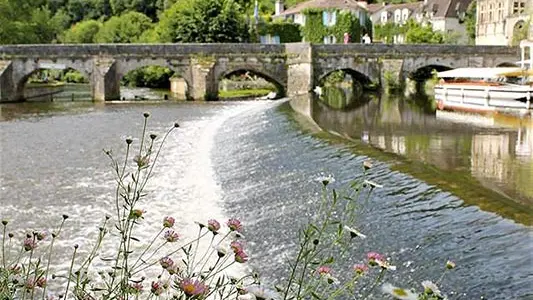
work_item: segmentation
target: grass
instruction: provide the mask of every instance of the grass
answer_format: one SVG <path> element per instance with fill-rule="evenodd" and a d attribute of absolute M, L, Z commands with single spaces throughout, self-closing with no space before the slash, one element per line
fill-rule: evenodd
<path fill-rule="evenodd" d="M 266 89 L 246 89 L 244 90 L 236 90 L 222 91 L 224 90 L 219 91 L 219 97 L 224 99 L 239 98 L 244 98 L 259 97 L 264 96 L 271 92 L 272 92 L 272 90 Z"/>

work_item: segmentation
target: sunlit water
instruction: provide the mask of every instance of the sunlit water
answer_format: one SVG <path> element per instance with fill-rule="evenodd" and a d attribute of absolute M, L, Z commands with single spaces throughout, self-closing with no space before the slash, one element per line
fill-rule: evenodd
<path fill-rule="evenodd" d="M 149 196 L 145 202 L 147 231 L 139 231 L 139 237 L 146 241 L 157 229 L 165 215 L 175 215 L 181 234 L 194 237 L 197 228 L 191 222 L 217 218 L 222 220 L 232 216 L 241 218 L 246 226 L 247 245 L 253 258 L 250 265 L 261 273 L 266 283 L 277 283 L 287 271 L 283 257 L 294 253 L 298 226 L 306 220 L 319 197 L 320 187 L 314 179 L 322 172 L 333 174 L 337 180 L 334 186 L 340 187 L 352 179 L 361 178 L 361 162 L 373 153 L 366 144 L 379 148 L 377 135 L 369 132 L 368 137 L 351 134 L 355 141 L 333 144 L 300 130 L 290 114 L 280 109 L 280 102 L 235 102 L 231 103 L 132 104 L 106 105 L 79 103 L 31 104 L 2 105 L 3 120 L 0 124 L 1 160 L 0 218 L 9 219 L 15 228 L 50 228 L 59 222 L 63 213 L 70 216 L 61 247 L 69 250 L 75 242 L 83 248 L 94 236 L 104 214 L 113 214 L 113 178 L 103 148 L 121 149 L 125 136 L 135 136 L 141 129 L 143 111 L 151 111 L 150 132 L 164 133 L 177 119 L 182 127 L 172 134 L 162 152 L 157 171 L 149 187 Z M 399 268 L 385 279 L 397 285 L 418 287 L 422 279 L 437 279 L 447 259 L 456 260 L 458 268 L 445 276 L 442 286 L 454 299 L 533 299 L 533 230 L 518 219 L 532 218 L 526 209 L 516 214 L 498 213 L 498 208 L 480 209 L 475 196 L 463 199 L 410 175 L 411 169 L 400 171 L 394 168 L 410 155 L 400 152 L 397 158 L 381 159 L 378 154 L 369 178 L 385 186 L 373 194 L 368 205 L 359 213 L 357 227 L 370 237 L 353 247 L 353 262 L 361 261 L 368 250 L 387 254 Z M 418 167 L 418 173 L 433 175 L 431 169 L 443 167 L 429 164 Z M 70 250 L 58 259 L 58 265 L 68 265 Z M 453 140 L 462 140 L 444 129 L 440 135 Z M 527 195 L 515 198 L 517 203 L 530 204 Z M 467 161 L 471 159 L 458 152 L 460 158 Z M 384 299 L 376 291 L 374 299 Z M 405 131 L 418 132 L 408 126 Z M 458 185 L 464 178 L 457 178 Z"/>

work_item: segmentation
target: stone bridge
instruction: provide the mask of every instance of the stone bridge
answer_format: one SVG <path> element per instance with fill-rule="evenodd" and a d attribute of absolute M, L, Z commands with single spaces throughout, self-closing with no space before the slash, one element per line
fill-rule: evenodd
<path fill-rule="evenodd" d="M 308 93 L 328 74 L 337 70 L 345 70 L 359 81 L 370 82 L 383 85 L 386 75 L 401 82 L 419 70 L 430 67 L 443 68 L 472 67 L 493 67 L 505 64 L 512 64 L 520 58 L 519 47 L 483 46 L 355 44 L 312 45 L 305 43 L 271 45 L 259 44 L 105 44 L 75 45 L 8 45 L 0 46 L 0 102 L 23 101 L 25 84 L 30 76 L 38 70 L 51 68 L 74 69 L 85 75 L 90 81 L 93 97 L 96 101 L 115 100 L 120 98 L 120 80 L 128 72 L 146 66 L 163 66 L 172 70 L 187 82 L 188 90 L 188 98 L 196 100 L 217 99 L 219 83 L 223 78 L 238 71 L 246 70 L 265 78 L 276 86 L 280 96 L 286 95 L 291 96 Z"/>

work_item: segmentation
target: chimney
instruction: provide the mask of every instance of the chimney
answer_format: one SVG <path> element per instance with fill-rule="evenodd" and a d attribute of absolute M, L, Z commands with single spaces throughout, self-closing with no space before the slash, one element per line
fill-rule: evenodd
<path fill-rule="evenodd" d="M 284 12 L 284 5 L 283 0 L 276 0 L 275 3 L 275 15 L 279 15 Z"/>

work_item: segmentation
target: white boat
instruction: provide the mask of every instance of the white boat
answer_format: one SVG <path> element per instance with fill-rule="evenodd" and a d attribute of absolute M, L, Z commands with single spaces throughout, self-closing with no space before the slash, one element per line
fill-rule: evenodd
<path fill-rule="evenodd" d="M 440 81 L 435 87 L 435 99 L 437 103 L 437 108 L 441 110 L 467 111 L 474 112 L 500 112 L 524 115 L 532 115 L 533 81 L 533 41 L 522 41 L 520 45 L 522 59 L 519 63 L 521 67 L 501 68 L 461 68 L 437 73 Z M 525 60 L 526 52 L 529 47 L 529 60 Z"/>

